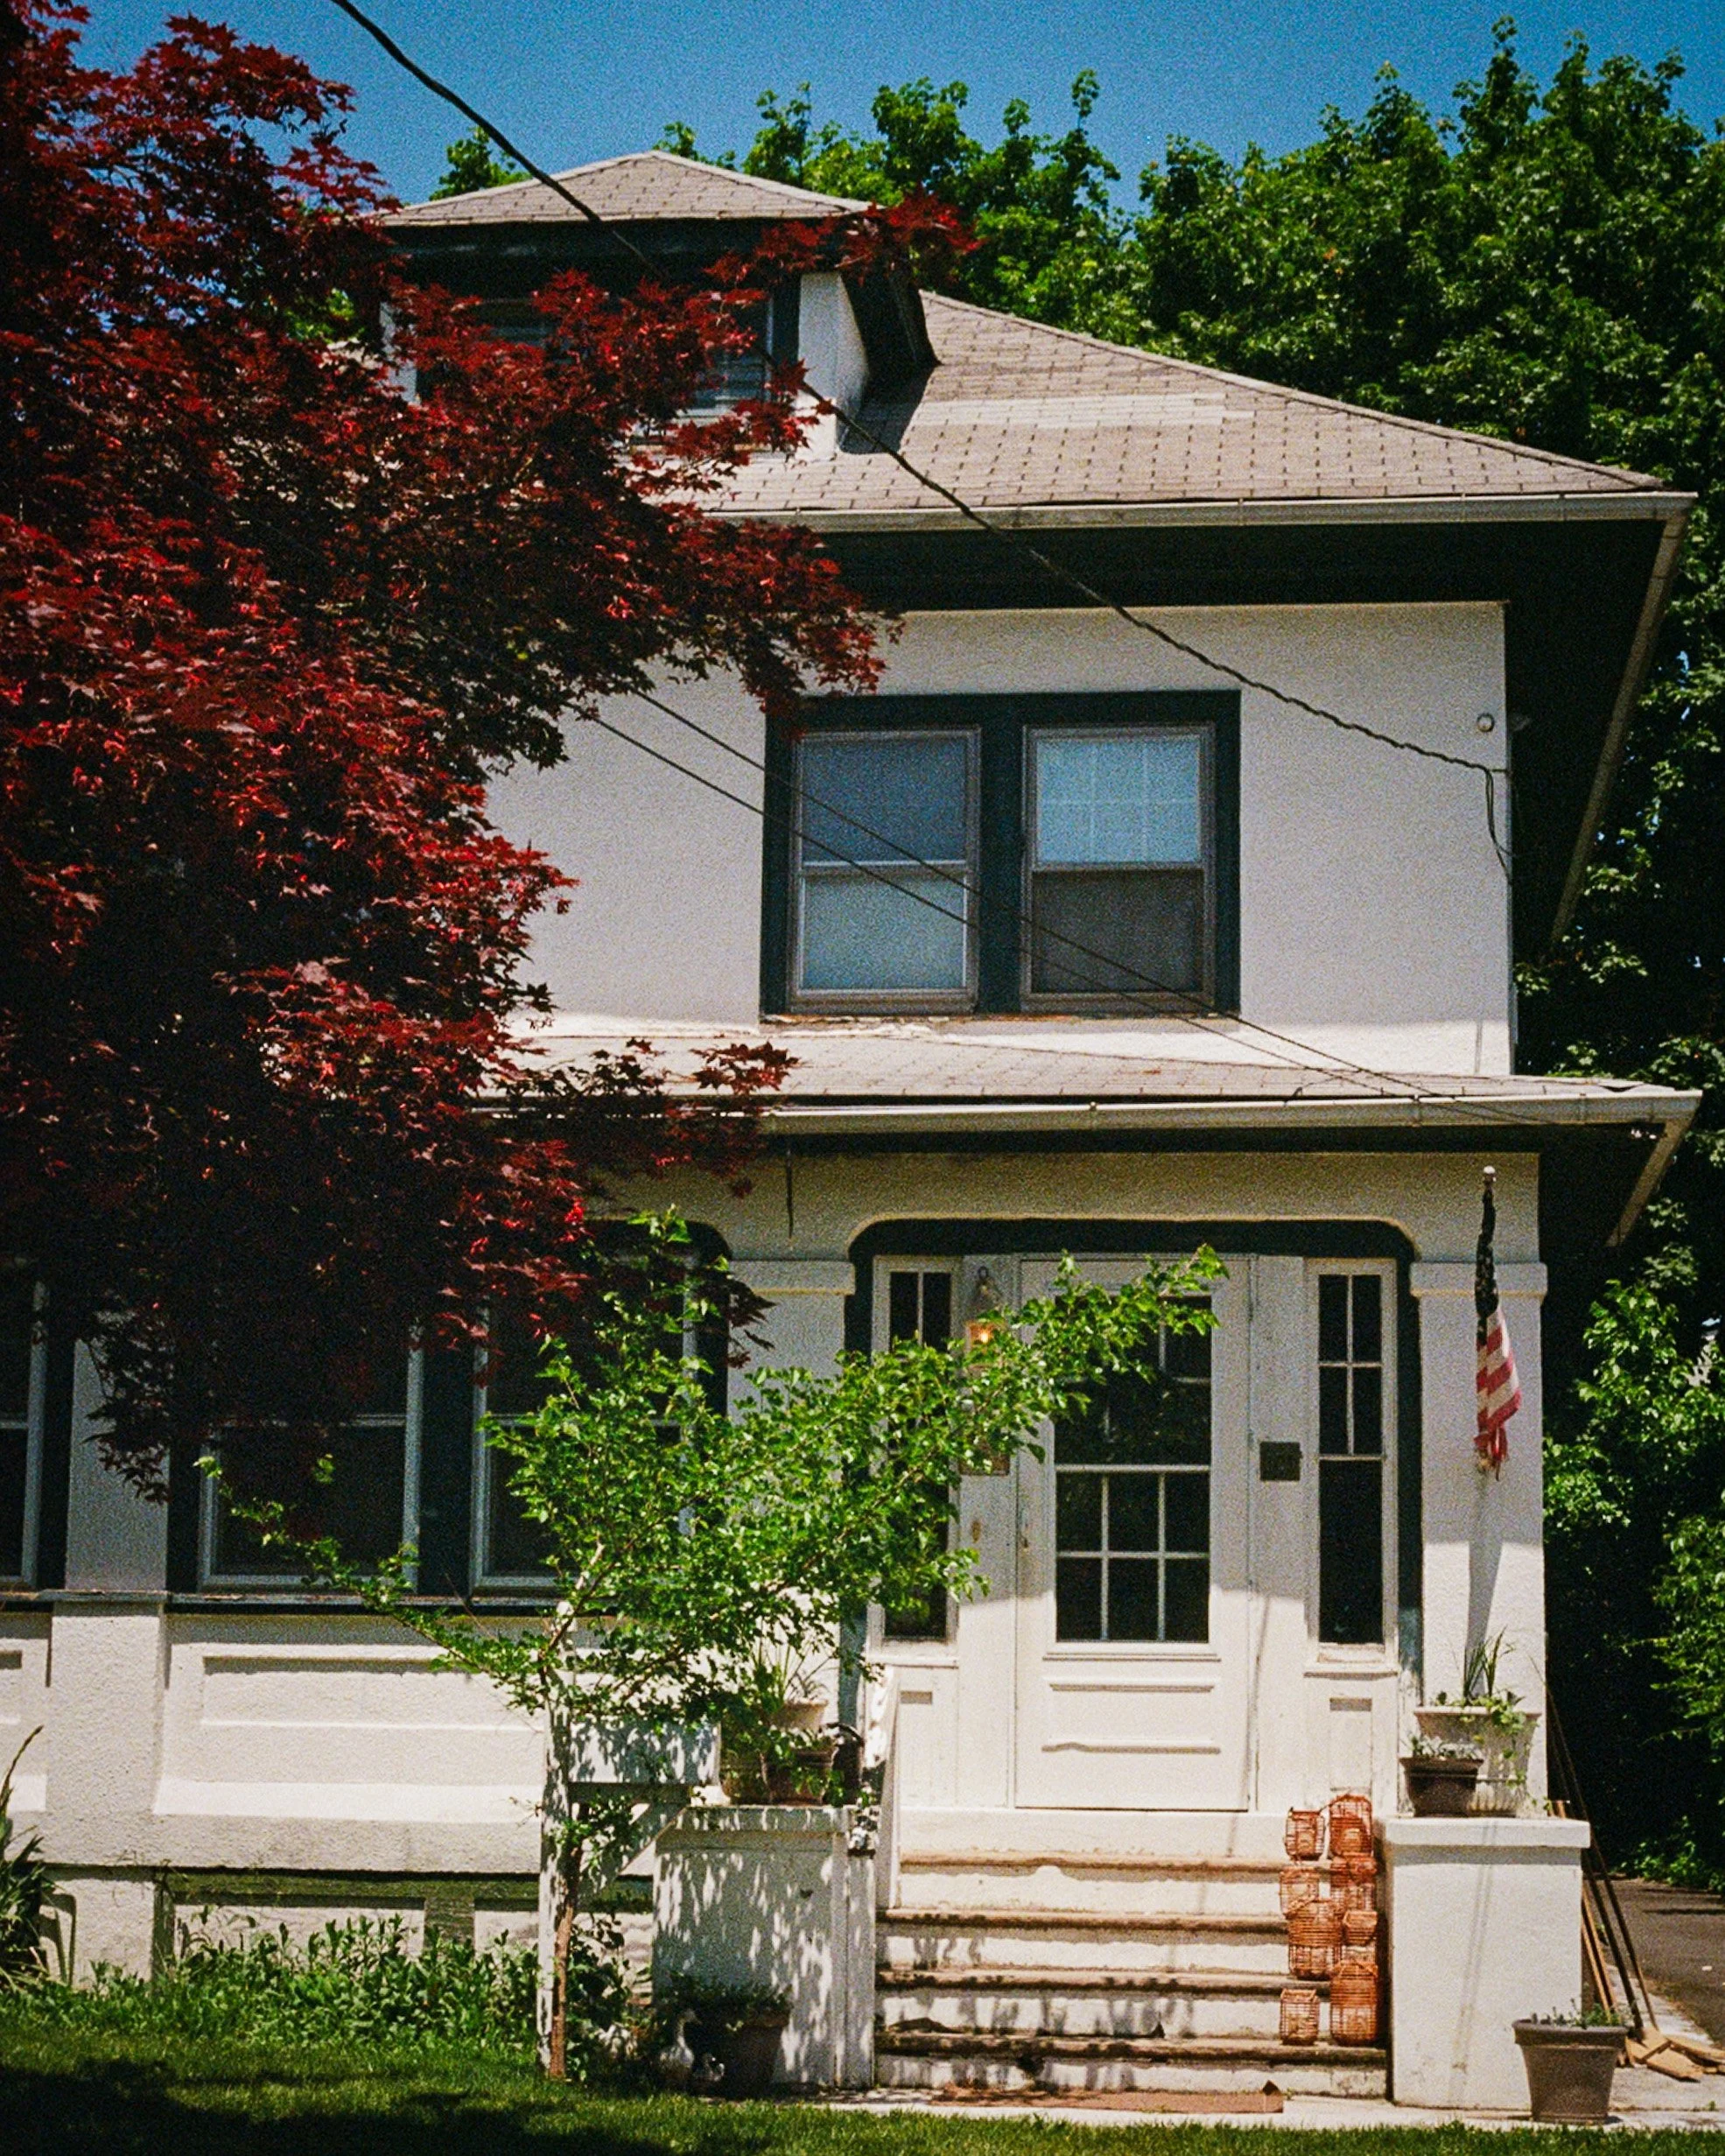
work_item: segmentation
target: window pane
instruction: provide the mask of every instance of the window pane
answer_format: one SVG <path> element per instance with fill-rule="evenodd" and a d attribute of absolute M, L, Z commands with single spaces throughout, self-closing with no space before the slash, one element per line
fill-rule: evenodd
<path fill-rule="evenodd" d="M 1114 1560 L 1110 1561 L 1107 1627 L 1107 1638 L 1117 1640 L 1153 1640 L 1158 1639 L 1161 1629 L 1158 1603 L 1158 1565 L 1154 1559 Z"/>
<path fill-rule="evenodd" d="M 1326 1454 L 1341 1454 L 1349 1451 L 1348 1407 L 1348 1370 L 1341 1366 L 1322 1366 L 1319 1371 L 1319 1449 Z"/>
<path fill-rule="evenodd" d="M 28 1436 L 23 1428 L 0 1428 L 0 1578 L 18 1579 L 25 1571 L 23 1538 Z"/>
<path fill-rule="evenodd" d="M 934 737 L 884 734 L 863 738 L 807 736 L 802 744 L 800 765 L 804 860 L 886 862 L 907 860 L 954 864 L 969 859 L 966 807 L 969 737 L 957 734 Z"/>
<path fill-rule="evenodd" d="M 1361 1275 L 1352 1279 L 1353 1323 L 1352 1359 L 1361 1362 L 1380 1362 L 1382 1359 L 1381 1281 L 1377 1275 Z"/>
<path fill-rule="evenodd" d="M 1163 1338 L 1163 1366 L 1169 1378 L 1208 1380 L 1211 1374 L 1211 1335 L 1210 1331 L 1168 1331 Z M 1209 1308 L 1206 1299 L 1192 1298 L 1192 1307 L 1198 1309 Z"/>
<path fill-rule="evenodd" d="M 1378 1644 L 1383 1640 L 1382 1465 L 1378 1460 L 1326 1459 L 1320 1464 L 1320 1639 L 1326 1643 Z"/>
<path fill-rule="evenodd" d="M 1101 1477 L 1087 1474 L 1061 1473 L 1057 1478 L 1057 1512 L 1056 1541 L 1058 1549 L 1091 1553 L 1101 1549 Z"/>
<path fill-rule="evenodd" d="M 919 1276 L 915 1271 L 894 1271 L 889 1275 L 888 1300 L 888 1330 L 889 1344 L 918 1338 L 919 1327 L 918 1296 Z"/>
<path fill-rule="evenodd" d="M 1166 1514 L 1165 1549 L 1184 1554 L 1208 1554 L 1210 1543 L 1210 1477 L 1206 1474 L 1174 1474 L 1164 1477 Z"/>
<path fill-rule="evenodd" d="M 1203 987 L 1203 879 L 1201 872 L 1098 870 L 1042 872 L 1032 877 L 1032 992 L 1077 995 L 1197 993 Z"/>
<path fill-rule="evenodd" d="M 1196 864 L 1202 860 L 1201 752 L 1196 736 L 1138 732 L 1102 738 L 1041 737 L 1034 747 L 1038 864 Z"/>
<path fill-rule="evenodd" d="M 280 1502 L 291 1532 L 305 1540 L 328 1534 L 336 1539 L 346 1559 L 362 1564 L 374 1563 L 397 1549 L 402 1540 L 404 1451 L 404 1428 L 398 1424 L 379 1428 L 347 1428 L 319 1441 L 263 1430 L 222 1447 L 223 1463 L 230 1480 L 242 1499 Z M 298 1577 L 304 1569 L 292 1550 L 264 1549 L 253 1528 L 233 1517 L 225 1492 L 218 1492 L 214 1573 L 221 1576 Z M 316 1479 L 316 1464 L 326 1454 L 333 1461 L 333 1477 L 327 1484 Z"/>
<path fill-rule="evenodd" d="M 1142 1473 L 1109 1477 L 1108 1510 L 1109 1549 L 1118 1551 L 1156 1551 L 1159 1548 L 1159 1489 L 1163 1478 L 1156 1474 Z"/>
<path fill-rule="evenodd" d="M 968 895 L 964 888 L 937 876 L 905 872 L 888 883 L 844 872 L 805 876 L 803 889 L 803 944 L 800 987 L 805 992 L 921 990 L 962 992 L 966 985 Z"/>
<path fill-rule="evenodd" d="M 549 1567 L 547 1542 L 539 1523 L 528 1519 L 510 1486 L 513 1457 L 495 1449 L 488 1447 L 487 1463 L 488 1514 L 486 1525 L 486 1570 L 487 1576 L 509 1578 L 543 1577 Z"/>
<path fill-rule="evenodd" d="M 1353 1425 L 1353 1450 L 1359 1455 L 1373 1455 L 1382 1451 L 1382 1369 L 1374 1366 L 1356 1368 L 1352 1373 L 1354 1415 Z"/>
<path fill-rule="evenodd" d="M 922 1275 L 922 1340 L 929 1345 L 946 1345 L 951 1338 L 951 1275 L 945 1273 L 929 1273 Z"/>
<path fill-rule="evenodd" d="M 1056 1564 L 1056 1635 L 1059 1640 L 1093 1640 L 1101 1639 L 1101 1561 L 1097 1558 L 1061 1558 Z"/>
<path fill-rule="evenodd" d="M 1319 1356 L 1323 1362 L 1342 1362 L 1348 1359 L 1349 1337 L 1349 1277 L 1342 1275 L 1322 1275 L 1319 1284 Z"/>
<path fill-rule="evenodd" d="M 24 1422 L 28 1415 L 33 1330 L 33 1286 L 27 1278 L 12 1272 L 0 1276 L 0 1420 Z"/>
<path fill-rule="evenodd" d="M 1204 1560 L 1169 1560 L 1165 1568 L 1166 1621 L 1163 1637 L 1171 1641 L 1201 1642 L 1208 1640 L 1209 1565 Z"/>

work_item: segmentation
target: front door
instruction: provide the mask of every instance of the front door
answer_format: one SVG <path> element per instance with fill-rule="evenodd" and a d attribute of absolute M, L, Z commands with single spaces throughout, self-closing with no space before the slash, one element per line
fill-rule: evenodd
<path fill-rule="evenodd" d="M 1159 1345 L 1166 1386 L 1116 1385 L 1091 1414 L 1042 1433 L 1045 1458 L 1020 1457 L 1018 1477 L 1016 1801 L 1024 1807 L 1231 1810 L 1248 1807 L 1247 1364 L 1245 1268 L 1213 1286 L 1216 1327 L 1209 1335 L 1168 1335 Z M 1115 1289 L 1135 1275 L 1132 1262 L 1095 1259 L 1083 1265 L 1083 1277 Z M 1050 1290 L 1055 1262 L 1024 1260 L 1020 1289 L 1027 1299 Z"/>

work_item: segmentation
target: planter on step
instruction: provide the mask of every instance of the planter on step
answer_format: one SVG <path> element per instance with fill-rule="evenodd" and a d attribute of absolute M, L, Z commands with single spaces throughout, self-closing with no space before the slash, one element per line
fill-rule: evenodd
<path fill-rule="evenodd" d="M 1459 1817 L 1469 1814 L 1482 1765 L 1478 1759 L 1406 1757 L 1402 1761 L 1411 1808 L 1415 1817 Z"/>
<path fill-rule="evenodd" d="M 1527 2077 L 1531 2116 L 1536 2123 L 1603 2124 L 1609 2117 L 1612 2077 L 1624 2049 L 1625 2031 L 1616 2025 L 1587 2026 L 1520 2019 L 1512 2025 Z"/>
<path fill-rule="evenodd" d="M 1506 1731 L 1491 1719 L 1491 1710 L 1486 1706 L 1461 1704 L 1454 1706 L 1420 1706 L 1413 1711 L 1424 1742 L 1479 1752 L 1481 1759 L 1478 1778 L 1469 1808 L 1473 1814 L 1509 1816 L 1518 1813 L 1525 1798 L 1530 1750 L 1538 1713 L 1523 1713 L 1515 1730 Z"/>

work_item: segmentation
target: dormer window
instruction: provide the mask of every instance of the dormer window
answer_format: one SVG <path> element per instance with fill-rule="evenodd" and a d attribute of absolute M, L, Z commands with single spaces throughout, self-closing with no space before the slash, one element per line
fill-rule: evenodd
<path fill-rule="evenodd" d="M 838 1012 L 1066 1011 L 1113 1014 L 1232 1008 L 1238 994 L 1238 699 L 1228 693 L 873 698 L 812 706 L 797 732 L 776 739 L 769 786 L 763 997 L 765 1008 Z"/>

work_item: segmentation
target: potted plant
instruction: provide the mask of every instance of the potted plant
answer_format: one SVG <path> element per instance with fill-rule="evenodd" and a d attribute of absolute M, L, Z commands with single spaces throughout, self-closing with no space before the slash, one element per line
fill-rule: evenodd
<path fill-rule="evenodd" d="M 1502 1632 L 1476 1643 L 1465 1658 L 1461 1696 L 1439 1692 L 1434 1701 L 1414 1710 L 1424 1743 L 1474 1751 L 1481 1759 L 1476 1783 L 1469 1809 L 1476 1814 L 1513 1815 L 1525 1797 L 1529 1750 L 1538 1715 L 1522 1708 L 1518 1695 L 1499 1686 L 1498 1668 L 1505 1646 Z"/>
<path fill-rule="evenodd" d="M 1590 2006 L 1556 2015 L 1518 2019 L 1512 2025 L 1527 2076 L 1531 2116 L 1537 2123 L 1604 2124 L 1609 2118 L 1613 2074 L 1624 2051 L 1626 2031 L 1615 2014 L 1602 2007 Z"/>
<path fill-rule="evenodd" d="M 763 2096 L 770 2087 L 789 2015 L 789 1994 L 763 1988 L 738 1987 L 706 1989 L 690 1987 L 678 1993 L 673 2012 L 693 2062 L 687 2077 L 691 2087 L 710 2089 L 727 2097 L 749 2098 Z"/>
<path fill-rule="evenodd" d="M 746 1803 L 824 1803 L 835 1797 L 834 1764 L 838 1745 L 838 1729 L 827 1727 L 830 1706 L 812 1675 L 800 1665 L 792 1668 L 764 1657 L 758 1658 L 726 1703 L 721 1717 L 721 1778 L 733 1801 Z"/>
<path fill-rule="evenodd" d="M 1415 1739 L 1410 1752 L 1402 1761 L 1409 1801 L 1415 1817 L 1452 1817 L 1466 1815 L 1470 1810 L 1483 1763 L 1479 1747 L 1439 1739 L 1429 1739 L 1423 1736 Z"/>

